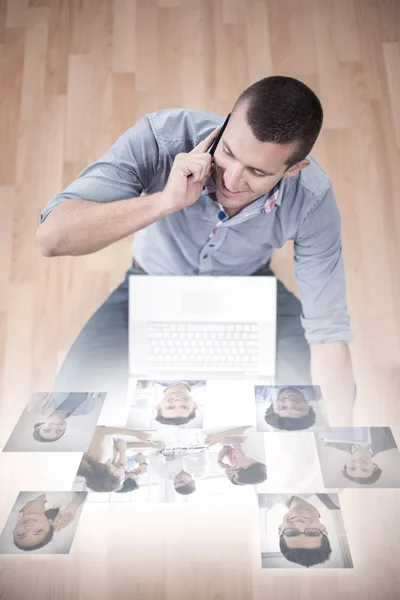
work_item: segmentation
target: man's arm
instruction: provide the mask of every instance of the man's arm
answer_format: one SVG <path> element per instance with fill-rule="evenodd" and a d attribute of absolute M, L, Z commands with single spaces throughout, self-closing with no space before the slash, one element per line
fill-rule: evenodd
<path fill-rule="evenodd" d="M 302 308 L 301 321 L 305 331 L 305 336 L 310 346 L 312 383 L 320 386 L 322 394 L 326 402 L 329 418 L 332 425 L 352 425 L 353 402 L 355 391 L 350 354 L 348 344 L 353 339 L 346 301 L 346 285 L 341 236 L 341 221 L 339 212 L 331 186 L 321 198 L 311 196 L 307 205 L 307 212 L 302 218 L 294 244 L 295 262 L 295 271 Z"/>
<path fill-rule="evenodd" d="M 353 406 L 355 395 L 355 389 L 351 358 L 348 344 L 343 342 L 331 342 L 322 344 L 310 343 L 311 361 L 311 370 L 312 380 L 315 385 L 320 385 L 323 398 L 327 406 L 329 420 L 332 425 L 351 426 L 353 423 Z"/>
<path fill-rule="evenodd" d="M 219 132 L 217 127 L 189 153 L 177 153 L 163 191 L 147 196 L 141 196 L 157 175 L 161 175 L 166 168 L 165 159 L 147 117 L 143 118 L 122 135 L 102 158 L 88 166 L 62 193 L 56 195 L 47 205 L 41 215 L 41 223 L 37 231 L 36 241 L 44 256 L 83 255 L 97 251 L 129 235 L 147 227 L 159 220 L 197 201 L 201 193 L 203 186 L 211 171 L 211 157 L 206 151 Z"/>
<path fill-rule="evenodd" d="M 148 226 L 173 212 L 169 207 L 162 192 L 146 196 L 135 197 L 107 203 L 82 199 L 68 199 L 54 209 L 39 227 L 36 236 L 36 242 L 42 254 L 47 257 L 60 256 L 77 256 L 93 253 Z"/>
<path fill-rule="evenodd" d="M 81 255 L 94 252 L 147 226 L 164 216 L 165 206 L 160 193 L 147 196 L 140 196 L 156 175 L 160 158 L 160 151 L 148 118 L 142 117 L 136 124 L 121 135 L 103 157 L 87 166 L 81 174 L 62 192 L 53 197 L 41 213 L 41 220 L 36 237 L 39 248 L 44 256 L 73 255 Z"/>

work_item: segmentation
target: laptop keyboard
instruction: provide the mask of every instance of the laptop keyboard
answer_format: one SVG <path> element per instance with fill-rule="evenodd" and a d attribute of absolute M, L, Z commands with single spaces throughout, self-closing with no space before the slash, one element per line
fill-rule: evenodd
<path fill-rule="evenodd" d="M 147 358 L 150 363 L 180 368 L 185 367 L 205 367 L 210 364 L 215 368 L 227 368 L 243 366 L 249 367 L 256 366 L 259 360 L 258 339 L 259 328 L 257 323 L 176 323 L 148 322 L 146 330 L 147 344 Z"/>

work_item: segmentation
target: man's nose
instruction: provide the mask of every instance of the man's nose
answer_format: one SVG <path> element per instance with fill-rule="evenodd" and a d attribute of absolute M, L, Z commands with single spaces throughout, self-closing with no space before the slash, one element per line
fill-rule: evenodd
<path fill-rule="evenodd" d="M 234 191 L 240 191 L 242 183 L 241 182 L 243 171 L 242 167 L 240 165 L 236 165 L 236 166 L 229 169 L 230 170 L 225 171 L 224 180 L 225 185 L 229 190 Z"/>

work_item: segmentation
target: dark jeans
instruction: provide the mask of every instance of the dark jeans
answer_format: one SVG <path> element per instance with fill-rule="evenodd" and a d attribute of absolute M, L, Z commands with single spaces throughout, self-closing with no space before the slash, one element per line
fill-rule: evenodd
<path fill-rule="evenodd" d="M 125 395 L 127 390 L 128 375 L 128 281 L 129 275 L 145 276 L 145 271 L 133 265 L 127 272 L 125 279 L 110 295 L 85 325 L 70 349 L 58 374 L 55 385 L 55 391 L 99 391 Z M 278 280 L 277 295 L 277 351 L 275 384 L 280 385 L 311 385 L 310 368 L 310 352 L 300 320 L 301 304 Z M 272 276 L 273 274 L 268 265 L 253 274 L 255 276 Z"/>

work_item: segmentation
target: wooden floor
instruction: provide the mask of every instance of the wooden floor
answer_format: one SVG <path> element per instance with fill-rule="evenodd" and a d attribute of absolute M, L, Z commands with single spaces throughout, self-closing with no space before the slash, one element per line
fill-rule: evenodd
<path fill-rule="evenodd" d="M 1 210 L 0 371 L 1 375 L 0 446 L 4 443 L 33 390 L 50 390 L 56 370 L 82 325 L 120 280 L 130 260 L 130 239 L 88 257 L 45 259 L 38 254 L 34 239 L 40 212 L 51 196 L 65 187 L 90 162 L 101 156 L 116 138 L 143 114 L 160 108 L 184 106 L 226 114 L 241 91 L 254 81 L 270 74 L 294 75 L 312 87 L 320 97 L 325 111 L 324 129 L 313 154 L 333 179 L 342 218 L 349 307 L 355 339 L 351 347 L 358 390 L 356 425 L 391 425 L 400 442 L 400 205 L 399 188 L 400 112 L 400 0 L 0 0 L 0 201 Z M 6 600 L 44 599 L 234 600 L 254 598 L 384 600 L 400 598 L 400 530 L 399 519 L 400 491 L 358 490 L 345 495 L 342 502 L 349 514 L 346 523 L 355 569 L 346 571 L 260 571 L 253 522 L 229 508 L 211 513 L 181 514 L 166 506 L 155 515 L 147 507 L 140 516 L 98 505 L 83 515 L 71 557 L 0 557 L 0 598 Z M 0 460 L 0 511 L 5 511 L 24 484 L 35 485 L 40 458 L 1 455 Z M 290 286 L 294 286 L 289 245 L 275 257 L 276 272 Z M 56 456 L 42 483 L 62 482 L 64 459 Z"/>

